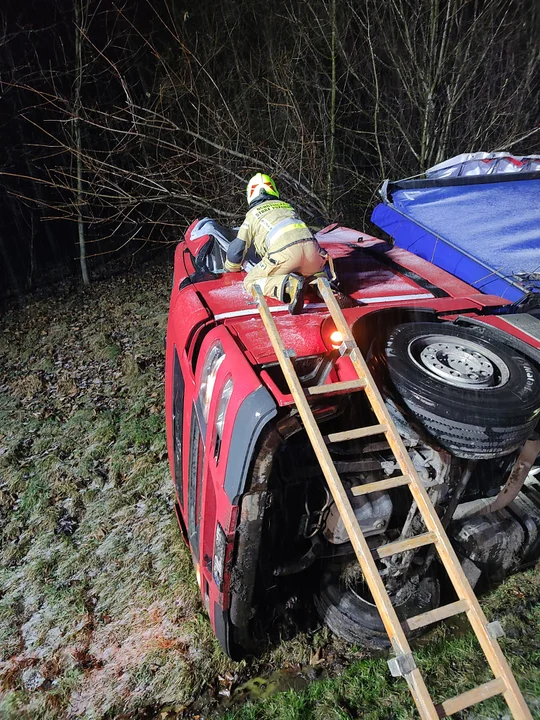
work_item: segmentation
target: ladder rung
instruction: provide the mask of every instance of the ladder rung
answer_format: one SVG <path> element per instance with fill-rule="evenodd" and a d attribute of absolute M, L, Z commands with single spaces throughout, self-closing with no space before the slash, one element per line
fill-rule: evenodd
<path fill-rule="evenodd" d="M 404 552 L 424 546 L 435 543 L 437 538 L 436 534 L 433 532 L 429 532 L 414 536 L 401 541 L 392 542 L 377 548 L 372 551 L 373 556 L 377 559 L 390 556 L 394 554 Z"/>
<path fill-rule="evenodd" d="M 352 486 L 351 491 L 354 496 L 358 496 L 374 492 L 382 491 L 409 484 L 410 482 L 410 476 L 400 475 L 386 479 L 353 487 Z"/>
<path fill-rule="evenodd" d="M 359 379 L 355 379 L 353 380 L 343 381 L 309 387 L 304 389 L 307 395 L 316 395 L 353 390 L 359 390 L 365 387 L 366 382 Z"/>
<path fill-rule="evenodd" d="M 332 433 L 324 437 L 326 442 L 338 442 L 360 438 L 385 433 L 387 429 L 386 425 L 379 424 L 377 425 L 369 426 L 336 433 Z"/>
<path fill-rule="evenodd" d="M 467 611 L 469 607 L 468 601 L 460 600 L 409 618 L 401 623 L 406 631 L 413 631 L 425 626 L 448 618 Z"/>
<path fill-rule="evenodd" d="M 439 718 L 445 718 L 466 708 L 490 698 L 496 695 L 506 692 L 506 684 L 502 678 L 496 678 L 468 691 L 447 700 L 437 705 L 436 708 Z"/>

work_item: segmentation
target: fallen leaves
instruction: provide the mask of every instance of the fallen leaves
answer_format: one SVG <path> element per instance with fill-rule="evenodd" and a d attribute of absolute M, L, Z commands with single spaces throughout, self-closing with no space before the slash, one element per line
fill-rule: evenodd
<path fill-rule="evenodd" d="M 323 650 L 319 647 L 312 653 L 310 657 L 309 664 L 315 666 L 325 662 L 325 659 L 323 655 Z"/>

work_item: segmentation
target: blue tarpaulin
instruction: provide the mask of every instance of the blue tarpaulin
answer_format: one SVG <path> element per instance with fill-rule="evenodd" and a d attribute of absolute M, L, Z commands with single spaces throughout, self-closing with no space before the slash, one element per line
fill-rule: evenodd
<path fill-rule="evenodd" d="M 388 186 L 390 193 L 384 203 L 378 205 L 373 212 L 372 221 L 395 239 L 396 244 L 422 257 L 458 277 L 484 293 L 497 295 L 514 302 L 519 302 L 531 293 L 540 293 L 540 179 L 535 172 L 535 177 L 483 181 L 479 178 L 462 184 L 453 180 L 435 182 L 405 181 Z"/>

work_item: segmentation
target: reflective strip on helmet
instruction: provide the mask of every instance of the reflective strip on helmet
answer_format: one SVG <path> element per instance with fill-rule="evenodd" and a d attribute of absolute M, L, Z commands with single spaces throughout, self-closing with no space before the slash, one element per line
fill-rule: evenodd
<path fill-rule="evenodd" d="M 275 225 L 268 233 L 266 237 L 266 245 L 269 249 L 275 242 L 278 239 L 289 232 L 300 229 L 305 229 L 309 234 L 309 230 L 304 222 L 297 219 L 299 218 L 286 218 Z"/>
<path fill-rule="evenodd" d="M 258 173 L 252 177 L 248 183 L 246 191 L 248 205 L 250 203 L 260 195 L 262 190 L 268 195 L 272 195 L 279 198 L 279 193 L 273 180 L 269 175 L 262 173 Z"/>

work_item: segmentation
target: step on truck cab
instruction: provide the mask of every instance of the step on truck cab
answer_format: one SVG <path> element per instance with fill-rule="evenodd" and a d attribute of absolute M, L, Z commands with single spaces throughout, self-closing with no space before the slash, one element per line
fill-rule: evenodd
<path fill-rule="evenodd" d="M 242 288 L 243 273 L 223 273 L 223 244 L 194 222 L 176 249 L 166 344 L 166 414 L 169 461 L 176 494 L 176 513 L 182 534 L 191 552 L 202 599 L 216 635 L 225 652 L 236 659 L 276 638 L 322 621 L 345 640 L 373 647 L 387 646 L 386 633 L 358 567 L 348 536 L 322 475 L 253 298 Z M 526 333 L 504 318 L 511 301 L 484 293 L 424 259 L 357 230 L 332 225 L 317 233 L 318 241 L 333 258 L 341 290 L 356 302 L 343 311 L 408 451 L 473 585 L 494 583 L 540 556 L 540 486 L 535 475 L 540 442 L 536 433 L 540 414 L 540 322 L 530 315 Z M 360 392 L 325 392 L 323 386 L 356 378 L 325 306 L 315 294 L 308 294 L 303 314 L 291 317 L 283 304 L 267 301 L 285 345 L 295 351 L 295 370 L 304 387 L 322 386 L 309 402 L 323 434 L 339 433 L 342 428 L 373 424 L 372 411 Z M 447 603 L 437 559 L 426 547 L 378 561 L 380 572 L 400 619 L 404 619 Z M 372 548 L 422 532 L 421 521 L 405 488 L 349 498 L 364 534 Z M 346 488 L 389 478 L 396 466 L 386 442 L 369 437 L 327 445 Z"/>

